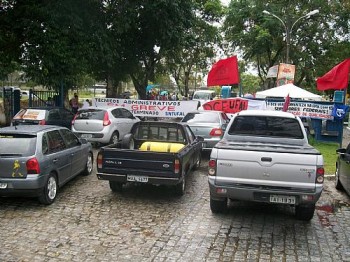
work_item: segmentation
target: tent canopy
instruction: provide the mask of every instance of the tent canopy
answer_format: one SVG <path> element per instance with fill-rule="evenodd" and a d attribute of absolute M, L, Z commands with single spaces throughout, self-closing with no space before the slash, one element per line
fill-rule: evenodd
<path fill-rule="evenodd" d="M 288 84 L 280 86 L 277 87 L 262 91 L 256 93 L 256 98 L 277 97 L 283 98 L 287 97 L 288 93 L 291 98 L 307 100 L 320 101 L 322 100 L 322 96 L 315 94 L 296 86 L 292 84 Z"/>

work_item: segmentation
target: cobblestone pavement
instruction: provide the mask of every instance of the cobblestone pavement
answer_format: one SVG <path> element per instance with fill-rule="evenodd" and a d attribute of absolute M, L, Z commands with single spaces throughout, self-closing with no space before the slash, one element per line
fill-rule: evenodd
<path fill-rule="evenodd" d="M 176 197 L 173 191 L 166 187 L 140 186 L 129 186 L 121 193 L 112 193 L 107 182 L 97 180 L 95 173 L 87 177 L 80 176 L 68 183 L 59 193 L 56 202 L 50 206 L 40 205 L 36 199 L 14 198 L 0 198 L 0 261 L 323 261 L 350 261 L 350 200 L 348 196 L 334 189 L 333 181 L 326 180 L 325 189 L 319 202 L 314 217 L 309 223 L 296 220 L 293 215 L 293 210 L 286 206 L 239 202 L 231 203 L 228 214 L 216 215 L 211 213 L 209 205 L 209 193 L 206 172 L 207 157 L 200 169 L 190 175 L 184 197 Z"/>

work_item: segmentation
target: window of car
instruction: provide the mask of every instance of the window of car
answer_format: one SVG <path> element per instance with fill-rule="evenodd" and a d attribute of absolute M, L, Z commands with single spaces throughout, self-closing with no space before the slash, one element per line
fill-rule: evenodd
<path fill-rule="evenodd" d="M 185 130 L 188 135 L 189 139 L 189 143 L 193 143 L 194 139 L 195 141 L 195 136 L 191 130 L 188 126 L 185 126 Z"/>
<path fill-rule="evenodd" d="M 183 118 L 182 122 L 193 123 L 219 123 L 220 121 L 219 115 L 216 113 L 207 112 L 209 113 L 192 112 L 194 113 L 189 113 Z"/>
<path fill-rule="evenodd" d="M 124 118 L 133 118 L 133 114 L 129 111 L 126 109 L 122 108 L 120 109 L 122 114 Z"/>
<path fill-rule="evenodd" d="M 42 152 L 44 155 L 49 153 L 49 148 L 46 134 L 44 134 L 42 138 Z"/>
<path fill-rule="evenodd" d="M 298 139 L 302 139 L 304 138 L 302 130 L 299 123 L 297 119 L 291 118 L 287 118 L 264 116 L 237 116 L 231 126 L 227 134 L 234 135 L 240 134 L 249 135 L 265 136 L 276 137 L 280 137 Z"/>
<path fill-rule="evenodd" d="M 56 120 L 60 120 L 61 118 L 60 114 L 58 109 L 53 109 L 49 111 L 48 117 L 48 121 Z"/>
<path fill-rule="evenodd" d="M 111 114 L 116 118 L 124 118 L 123 114 L 121 110 L 122 109 L 117 108 L 113 110 L 112 109 Z"/>
<path fill-rule="evenodd" d="M 0 134 L 0 155 L 5 155 L 10 154 L 8 155 L 28 156 L 33 155 L 35 154 L 37 137 L 36 135 L 11 134 L 1 133 Z"/>
<path fill-rule="evenodd" d="M 84 110 L 79 110 L 77 114 L 76 120 L 79 119 L 84 119 L 99 120 L 103 120 L 104 116 L 106 111 L 101 109 L 82 109 Z"/>
<path fill-rule="evenodd" d="M 64 141 L 58 130 L 53 130 L 55 131 L 51 131 L 47 132 L 49 148 L 49 151 L 50 153 L 57 152 L 61 151 L 66 148 L 65 142 Z"/>
<path fill-rule="evenodd" d="M 62 135 L 65 141 L 67 148 L 71 148 L 80 145 L 80 143 L 78 139 L 71 131 L 66 129 L 62 129 L 61 132 Z"/>
<path fill-rule="evenodd" d="M 59 112 L 63 120 L 64 119 L 72 119 L 74 116 L 74 114 L 70 111 L 63 108 L 58 110 L 60 111 Z"/>

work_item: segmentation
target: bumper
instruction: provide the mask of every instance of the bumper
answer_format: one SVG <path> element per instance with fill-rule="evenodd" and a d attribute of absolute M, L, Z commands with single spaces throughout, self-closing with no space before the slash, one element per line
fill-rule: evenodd
<path fill-rule="evenodd" d="M 320 197 L 323 190 L 323 184 L 316 184 L 315 191 L 298 190 L 296 189 L 292 190 L 280 188 L 276 189 L 266 189 L 245 187 L 244 185 L 238 186 L 219 186 L 215 185 L 215 177 L 209 176 L 208 183 L 209 181 L 210 196 L 212 199 L 219 200 L 226 198 L 237 200 L 259 202 L 263 202 L 270 203 L 270 195 L 274 195 L 289 196 L 295 197 L 295 205 L 304 204 L 313 204 L 317 202 Z"/>
<path fill-rule="evenodd" d="M 211 150 L 220 140 L 220 138 L 216 138 L 218 139 L 204 139 L 203 143 L 202 144 L 202 150 Z"/>
<path fill-rule="evenodd" d="M 181 180 L 177 176 L 176 178 L 162 177 L 146 177 L 148 178 L 147 182 L 128 181 L 127 176 L 128 175 L 118 174 L 98 173 L 97 174 L 97 178 L 100 180 L 105 180 L 119 182 L 124 183 L 131 182 L 148 184 L 159 185 L 174 185 L 178 184 Z"/>
<path fill-rule="evenodd" d="M 6 185 L 6 187 L 0 189 L 0 196 L 39 196 L 39 195 L 44 187 L 46 182 L 46 177 L 44 176 L 33 175 L 29 175 L 24 179 L 4 178 L 0 178 L 0 182 L 2 185 Z"/>

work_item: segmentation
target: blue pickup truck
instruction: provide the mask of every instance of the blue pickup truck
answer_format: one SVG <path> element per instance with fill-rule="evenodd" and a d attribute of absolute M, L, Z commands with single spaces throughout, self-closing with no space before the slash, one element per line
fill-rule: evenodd
<path fill-rule="evenodd" d="M 150 121 L 143 121 L 134 124 L 130 134 L 125 135 L 121 142 L 103 147 L 100 150 L 97 157 L 97 176 L 99 180 L 108 180 L 111 190 L 115 192 L 121 191 L 125 183 L 135 183 L 159 185 L 169 185 L 174 186 L 175 190 L 178 195 L 183 195 L 185 191 L 186 178 L 191 170 L 199 167 L 201 162 L 201 154 L 203 138 L 194 135 L 190 128 L 187 124 L 172 122 Z"/>

